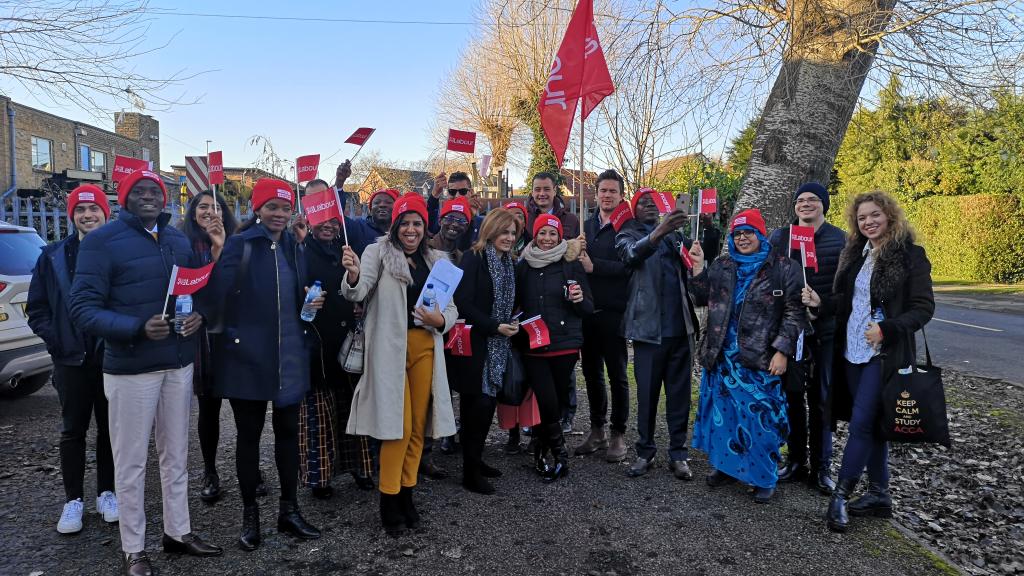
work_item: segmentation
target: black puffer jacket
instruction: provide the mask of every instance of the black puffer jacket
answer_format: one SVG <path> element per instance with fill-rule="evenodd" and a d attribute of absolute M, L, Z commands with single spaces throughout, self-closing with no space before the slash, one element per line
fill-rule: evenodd
<path fill-rule="evenodd" d="M 516 265 L 516 300 L 523 313 L 521 319 L 525 320 L 540 314 L 548 328 L 551 342 L 549 346 L 527 351 L 525 331 L 521 329 L 518 341 L 525 352 L 539 353 L 579 349 L 583 344 L 582 318 L 593 313 L 594 308 L 586 273 L 579 262 L 559 261 L 540 268 L 533 268 L 524 259 Z M 565 299 L 564 288 L 568 279 L 576 280 L 582 289 L 584 297 L 582 302 L 574 304 Z"/>
<path fill-rule="evenodd" d="M 802 280 L 798 266 L 786 256 L 774 255 L 767 259 L 748 288 L 739 312 L 737 340 L 740 352 L 739 359 L 745 367 L 757 370 L 767 370 L 773 355 L 778 351 L 788 356 L 793 356 L 800 331 L 807 329 L 807 314 L 801 303 Z M 708 306 L 707 328 L 701 342 L 699 354 L 700 365 L 710 370 L 718 361 L 724 348 L 726 335 L 732 313 L 733 299 L 737 278 L 737 263 L 727 254 L 723 254 L 690 281 L 689 288 L 695 304 Z"/>
<path fill-rule="evenodd" d="M 808 284 L 820 295 L 824 298 L 831 294 L 840 256 L 846 241 L 846 233 L 825 221 L 814 234 L 815 250 L 818 262 L 818 272 L 810 268 L 806 271 Z M 789 226 L 774 231 L 770 238 L 771 245 L 777 253 L 790 256 L 800 267 L 801 257 L 799 250 L 786 250 L 790 245 Z M 813 323 L 814 333 L 819 340 L 832 339 L 835 329 L 835 317 L 830 314 L 821 314 Z"/>
<path fill-rule="evenodd" d="M 587 275 L 592 288 L 595 310 L 624 313 L 628 296 L 628 284 L 631 274 L 617 253 L 615 245 L 616 232 L 610 224 L 602 227 L 599 210 L 595 209 L 592 215 L 584 224 L 587 241 L 587 252 L 593 264 L 593 272 Z"/>

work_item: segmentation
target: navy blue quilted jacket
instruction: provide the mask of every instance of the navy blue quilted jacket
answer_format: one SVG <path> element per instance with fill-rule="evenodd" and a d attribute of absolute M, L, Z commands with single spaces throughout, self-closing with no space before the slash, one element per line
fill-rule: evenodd
<path fill-rule="evenodd" d="M 144 333 L 144 324 L 152 315 L 162 314 L 172 266 L 195 267 L 196 263 L 190 243 L 184 234 L 169 224 L 170 215 L 164 212 L 158 219 L 158 240 L 154 239 L 135 215 L 122 210 L 119 218 L 90 233 L 82 240 L 71 295 L 71 318 L 79 329 L 104 339 L 106 344 L 103 367 L 105 373 L 129 375 L 179 368 L 191 364 L 195 357 L 195 335 L 185 339 L 175 333 L 160 341 L 148 340 Z M 167 310 L 173 315 L 173 296 Z"/>

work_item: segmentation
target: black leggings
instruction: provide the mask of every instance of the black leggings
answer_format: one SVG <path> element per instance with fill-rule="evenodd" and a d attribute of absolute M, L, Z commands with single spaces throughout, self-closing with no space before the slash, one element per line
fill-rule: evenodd
<path fill-rule="evenodd" d="M 569 383 L 572 372 L 577 362 L 578 354 L 546 357 L 524 356 L 524 364 L 530 388 L 533 390 L 543 424 L 553 424 L 561 422 L 562 410 L 568 406 L 569 400 Z"/>
<path fill-rule="evenodd" d="M 205 474 L 217 474 L 216 460 L 219 440 L 220 422 L 220 417 L 222 402 L 221 398 L 204 395 L 197 397 L 198 403 L 198 435 L 204 466 Z"/>
<path fill-rule="evenodd" d="M 244 506 L 256 504 L 256 491 L 259 478 L 259 463 L 260 441 L 266 418 L 267 401 L 260 401 L 231 399 L 230 403 L 233 411 L 237 430 L 236 463 L 239 485 Z M 298 440 L 299 418 L 299 404 L 273 408 L 272 419 L 275 444 L 275 458 L 278 471 L 282 501 L 296 501 L 299 470 L 299 451 Z"/>

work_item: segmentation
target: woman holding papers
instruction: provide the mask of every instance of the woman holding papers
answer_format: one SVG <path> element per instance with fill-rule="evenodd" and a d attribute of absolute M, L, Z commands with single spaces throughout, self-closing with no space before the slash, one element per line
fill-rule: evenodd
<path fill-rule="evenodd" d="M 519 332 L 518 322 L 512 319 L 516 293 L 513 251 L 515 242 L 521 232 L 521 225 L 509 210 L 495 209 L 488 214 L 481 225 L 478 239 L 464 256 L 460 265 L 465 274 L 455 294 L 455 300 L 461 315 L 470 329 L 470 356 L 451 356 L 452 369 L 458 376 L 460 397 L 461 435 L 463 447 L 463 485 L 467 490 L 483 494 L 493 494 L 495 490 L 487 478 L 501 477 L 501 472 L 482 461 L 484 444 L 496 409 L 496 400 L 511 354 L 510 339 Z"/>
<path fill-rule="evenodd" d="M 705 452 L 714 468 L 706 482 L 713 487 L 741 481 L 754 487 L 754 501 L 768 503 L 775 490 L 780 450 L 788 435 L 785 398 L 779 377 L 787 370 L 787 357 L 794 355 L 800 332 L 806 328 L 806 312 L 801 304 L 801 283 L 798 265 L 784 255 L 772 255 L 760 211 L 751 209 L 739 212 L 732 220 L 727 252 L 706 267 L 704 253 L 698 241 L 690 249 L 694 276 L 688 286 L 695 305 L 708 307 L 707 327 L 698 355 L 703 369 L 697 415 L 694 425 L 693 446 Z"/>
<path fill-rule="evenodd" d="M 533 223 L 533 239 L 525 248 L 516 270 L 516 293 L 523 315 L 522 326 L 529 343 L 524 355 L 524 365 L 528 380 L 536 398 L 541 416 L 541 424 L 533 429 L 538 442 L 534 453 L 536 469 L 545 482 L 552 482 L 568 474 L 568 453 L 561 425 L 562 408 L 568 405 L 570 379 L 583 342 L 582 318 L 594 312 L 584 269 L 578 260 L 581 245 L 577 242 L 567 242 L 563 237 L 562 223 L 556 215 L 540 214 Z M 555 460 L 549 465 L 544 457 L 548 450 Z"/>
<path fill-rule="evenodd" d="M 447 261 L 446 255 L 427 246 L 426 232 L 428 217 L 425 201 L 417 193 L 408 193 L 395 201 L 389 233 L 366 248 L 361 258 L 346 245 L 341 262 L 347 274 L 340 287 L 344 297 L 353 302 L 365 301 L 365 370 L 355 391 L 347 433 L 371 436 L 381 440 L 379 481 L 381 521 L 388 535 L 397 535 L 407 528 L 418 528 L 420 519 L 412 498 L 429 417 L 429 428 L 436 439 L 455 434 L 455 423 L 444 360 L 442 334 L 451 329 L 459 316 L 453 301 L 440 310 L 422 306 L 420 298 L 432 268 L 440 261 Z"/>

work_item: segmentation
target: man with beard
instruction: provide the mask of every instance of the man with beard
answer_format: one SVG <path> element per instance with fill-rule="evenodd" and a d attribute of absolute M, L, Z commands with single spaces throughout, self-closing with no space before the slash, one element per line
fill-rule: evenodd
<path fill-rule="evenodd" d="M 471 179 L 466 172 L 456 171 L 448 178 L 443 171 L 435 178 L 433 188 L 427 202 L 428 212 L 430 220 L 428 230 L 430 234 L 437 234 L 442 226 L 441 219 L 443 215 L 438 212 L 442 210 L 441 193 L 447 188 L 449 201 L 461 198 L 466 199 L 473 212 L 477 215 L 469 219 L 467 226 L 469 233 L 461 236 L 458 245 L 459 251 L 466 251 L 476 239 L 484 217 L 481 213 L 483 206 L 482 202 L 472 185 Z"/>
<path fill-rule="evenodd" d="M 657 451 L 654 437 L 661 389 L 665 387 L 667 424 L 669 435 L 669 468 L 676 478 L 689 481 L 693 476 L 688 464 L 687 432 L 691 397 L 692 360 L 698 323 L 686 286 L 686 271 L 682 265 L 680 250 L 686 240 L 678 230 L 687 222 L 688 215 L 680 209 L 670 213 L 659 223 L 660 211 L 652 196 L 656 191 L 642 188 L 632 198 L 635 220 L 628 221 L 616 236 L 616 247 L 622 261 L 632 272 L 629 284 L 629 296 L 623 320 L 623 336 L 633 341 L 635 378 L 637 383 L 637 415 L 638 439 L 636 445 L 637 459 L 627 472 L 630 477 L 646 475 L 653 464 Z"/>

